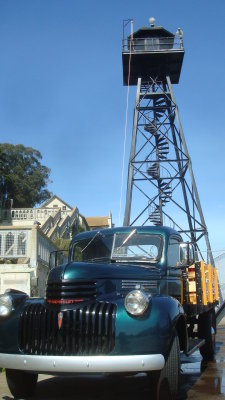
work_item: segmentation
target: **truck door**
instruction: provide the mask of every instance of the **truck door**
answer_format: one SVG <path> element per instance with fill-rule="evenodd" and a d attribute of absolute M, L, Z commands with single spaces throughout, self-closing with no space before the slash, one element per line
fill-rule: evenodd
<path fill-rule="evenodd" d="M 181 299 L 181 271 L 179 267 L 180 265 L 180 249 L 179 245 L 181 241 L 181 239 L 180 238 L 175 236 L 171 236 L 169 240 L 167 256 L 167 291 L 168 295 L 175 297 L 180 301 Z"/>

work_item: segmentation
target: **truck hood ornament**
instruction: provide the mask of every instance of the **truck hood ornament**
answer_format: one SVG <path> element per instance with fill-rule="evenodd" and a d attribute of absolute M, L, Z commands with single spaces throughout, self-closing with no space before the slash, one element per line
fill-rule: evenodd
<path fill-rule="evenodd" d="M 63 314 L 64 313 L 60 312 L 58 314 L 58 325 L 59 331 L 61 329 L 62 325 L 63 318 Z"/>

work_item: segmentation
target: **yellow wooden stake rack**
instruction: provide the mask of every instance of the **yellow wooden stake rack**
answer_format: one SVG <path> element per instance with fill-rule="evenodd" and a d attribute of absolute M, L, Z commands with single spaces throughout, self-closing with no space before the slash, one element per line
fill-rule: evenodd
<path fill-rule="evenodd" d="M 181 290 L 181 304 L 189 306 L 201 306 L 203 310 L 208 308 L 217 304 L 219 300 L 218 281 L 217 274 L 217 270 L 209 264 L 205 264 L 204 261 L 200 261 L 186 268 L 186 272 L 182 275 Z"/>

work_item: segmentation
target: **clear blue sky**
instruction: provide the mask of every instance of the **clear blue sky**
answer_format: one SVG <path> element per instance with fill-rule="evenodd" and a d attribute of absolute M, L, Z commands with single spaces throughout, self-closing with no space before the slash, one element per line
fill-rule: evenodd
<path fill-rule="evenodd" d="M 189 150 L 213 250 L 225 250 L 225 136 L 224 132 L 225 102 L 225 22 L 225 0 L 208 1 L 156 0 L 126 0 L 110 2 L 101 0 L 0 0 L 0 142 L 20 143 L 40 150 L 43 156 L 43 164 L 51 168 L 51 182 L 49 189 L 72 205 L 77 205 L 83 215 L 106 215 L 112 209 L 114 223 L 118 224 L 126 96 L 126 89 L 122 84 L 121 41 L 122 37 L 122 19 L 134 17 L 134 30 L 148 23 L 149 16 L 154 16 L 158 24 L 173 32 L 180 26 L 184 33 L 185 57 L 180 82 L 174 89 Z M 127 154 L 129 153 L 133 106 L 135 97 L 135 89 L 131 89 L 129 104 Z M 124 191 L 122 214 L 124 209 L 125 189 Z"/>

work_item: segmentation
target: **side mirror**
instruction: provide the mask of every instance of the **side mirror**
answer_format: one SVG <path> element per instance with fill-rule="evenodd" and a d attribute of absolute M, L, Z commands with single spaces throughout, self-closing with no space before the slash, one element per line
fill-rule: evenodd
<path fill-rule="evenodd" d="M 49 268 L 51 269 L 56 267 L 62 264 L 67 263 L 68 259 L 68 250 L 57 250 L 59 251 L 54 251 L 50 253 L 49 262 Z"/>
<path fill-rule="evenodd" d="M 195 261 L 195 250 L 193 244 L 189 243 L 180 243 L 180 264 L 183 266 L 188 266 L 192 265 Z"/>

